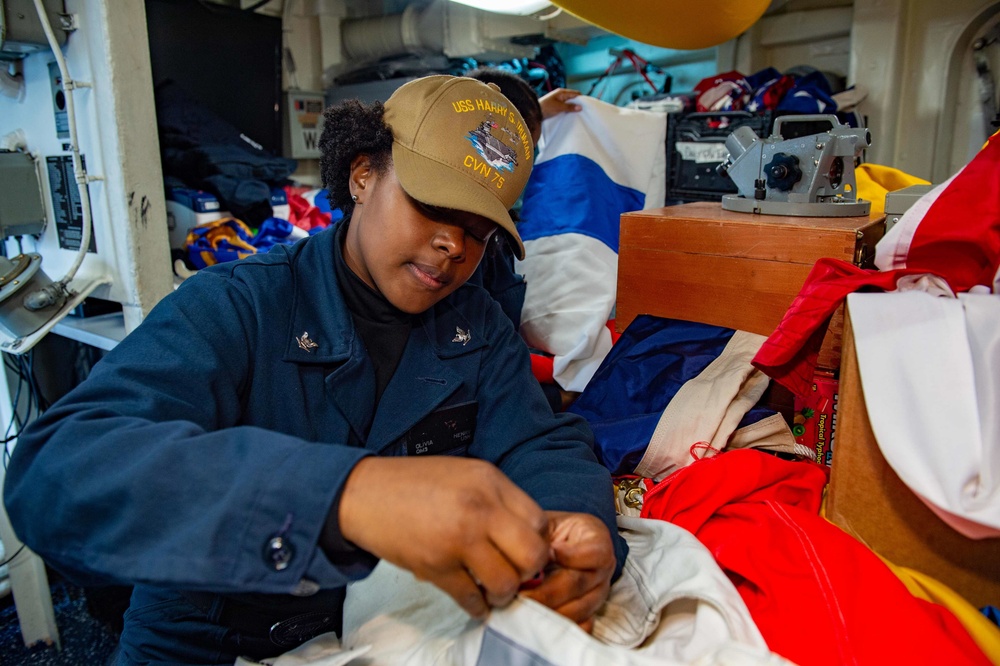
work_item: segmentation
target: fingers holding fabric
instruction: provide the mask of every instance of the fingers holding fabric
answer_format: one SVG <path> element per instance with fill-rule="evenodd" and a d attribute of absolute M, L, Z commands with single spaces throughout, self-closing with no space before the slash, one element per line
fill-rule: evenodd
<path fill-rule="evenodd" d="M 600 520 L 588 514 L 571 513 L 550 511 L 550 544 L 552 560 L 541 583 L 531 589 L 523 591 L 523 595 L 545 605 L 586 628 L 593 625 L 588 623 L 607 598 L 616 561 L 610 533 Z"/>
<path fill-rule="evenodd" d="M 533 500 L 491 464 L 477 460 L 437 456 L 424 458 L 367 458 L 359 462 L 347 480 L 339 505 L 339 523 L 344 539 L 407 570 L 444 590 L 475 617 L 481 617 L 488 607 L 507 605 L 521 584 L 543 567 L 549 556 L 548 534 L 550 521 Z"/>

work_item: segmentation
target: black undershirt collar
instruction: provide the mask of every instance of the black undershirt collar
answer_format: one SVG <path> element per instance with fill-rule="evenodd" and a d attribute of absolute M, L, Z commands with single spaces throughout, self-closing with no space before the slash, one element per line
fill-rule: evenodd
<path fill-rule="evenodd" d="M 400 361 L 412 328 L 413 316 L 396 308 L 380 293 L 365 283 L 346 263 L 343 248 L 351 218 L 346 218 L 338 225 L 334 254 L 334 264 L 336 275 L 346 306 L 350 313 L 357 332 L 366 348 L 375 368 L 376 382 L 376 406 Z"/>

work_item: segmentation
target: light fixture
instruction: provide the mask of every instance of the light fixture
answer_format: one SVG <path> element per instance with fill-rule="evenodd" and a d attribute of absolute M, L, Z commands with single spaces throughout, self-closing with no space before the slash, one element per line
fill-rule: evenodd
<path fill-rule="evenodd" d="M 738 36 L 758 21 L 771 4 L 771 0 L 697 0 L 630 0 L 625 8 L 619 3 L 602 0 L 553 0 L 553 4 L 582 20 L 610 32 L 647 45 L 682 50 L 694 50 L 717 46 Z"/>
<path fill-rule="evenodd" d="M 518 15 L 529 15 L 550 7 L 551 3 L 547 0 L 452 0 L 452 1 L 486 11 L 498 13 Z"/>

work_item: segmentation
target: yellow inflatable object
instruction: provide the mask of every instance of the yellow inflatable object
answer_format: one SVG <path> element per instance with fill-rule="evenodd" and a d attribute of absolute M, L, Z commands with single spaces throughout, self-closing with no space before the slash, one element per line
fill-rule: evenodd
<path fill-rule="evenodd" d="M 655 46 L 687 50 L 706 48 L 723 43 L 741 34 L 758 20 L 770 4 L 768 0 L 636 0 L 624 3 L 602 0 L 553 0 L 553 4 L 589 23 L 632 40 Z"/>

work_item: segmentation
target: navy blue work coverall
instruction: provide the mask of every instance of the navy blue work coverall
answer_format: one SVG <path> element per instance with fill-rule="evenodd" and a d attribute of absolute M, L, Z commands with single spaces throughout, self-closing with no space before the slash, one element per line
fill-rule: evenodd
<path fill-rule="evenodd" d="M 194 612 L 185 595 L 192 592 L 268 598 L 292 615 L 299 600 L 342 587 L 370 573 L 375 558 L 359 551 L 330 559 L 316 544 L 325 520 L 354 465 L 365 455 L 406 456 L 406 433 L 435 410 L 477 401 L 475 436 L 463 455 L 491 461 L 545 509 L 586 512 L 601 518 L 615 537 L 619 573 L 627 550 L 616 532 L 610 475 L 594 458 L 590 428 L 578 416 L 553 414 L 530 371 L 527 349 L 497 305 L 482 288 L 466 285 L 415 319 L 403 356 L 376 409 L 374 368 L 343 301 L 332 265 L 336 233 L 332 228 L 290 247 L 205 269 L 156 306 L 143 323 L 100 362 L 89 377 L 27 428 L 14 450 L 4 489 L 8 512 L 19 537 L 54 567 L 82 584 L 121 583 L 136 585 L 122 646 L 143 644 L 143 622 L 172 622 L 177 633 L 206 643 L 179 663 L 225 663 L 241 652 L 259 657 L 287 650 L 261 642 L 235 640 L 217 613 L 218 602 Z"/>

